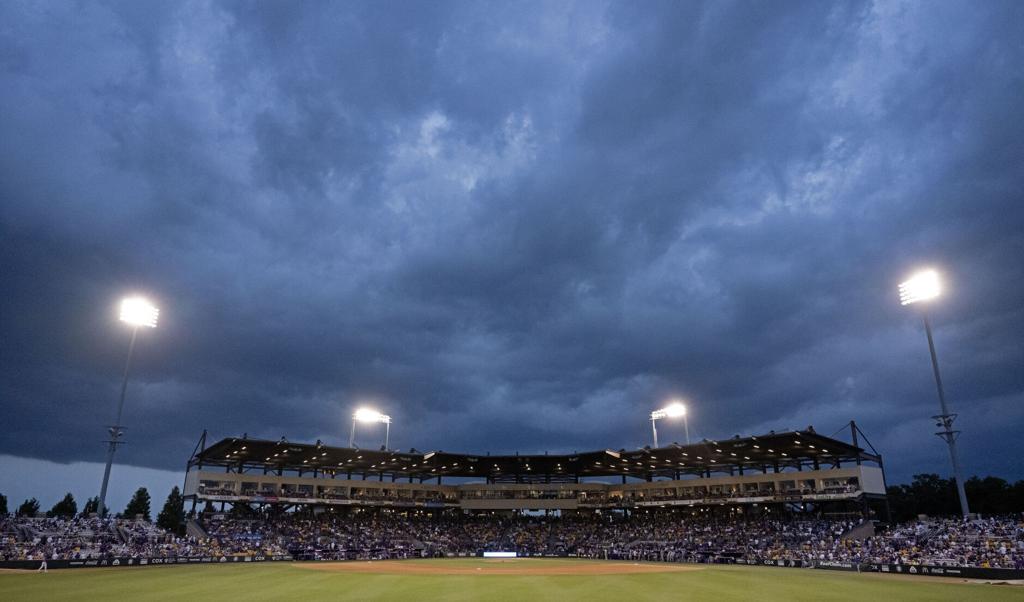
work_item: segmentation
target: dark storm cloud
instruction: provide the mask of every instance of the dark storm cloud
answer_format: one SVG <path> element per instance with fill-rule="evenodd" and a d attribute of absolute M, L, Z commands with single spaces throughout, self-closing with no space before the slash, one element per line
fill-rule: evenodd
<path fill-rule="evenodd" d="M 121 293 L 149 293 L 163 308 L 161 327 L 141 337 L 125 419 L 131 442 L 119 460 L 163 469 L 181 466 L 200 432 L 341 442 L 348 410 L 360 400 L 373 400 L 395 416 L 394 440 L 403 447 L 526 452 L 646 444 L 645 412 L 674 394 L 692 399 L 693 427 L 700 436 L 721 437 L 812 424 L 828 434 L 852 418 L 860 422 L 897 476 L 947 469 L 928 419 L 936 406 L 923 334 L 914 314 L 896 306 L 895 284 L 918 264 L 936 264 L 950 279 L 950 292 L 934 310 L 943 373 L 963 428 L 967 469 L 1024 478 L 1013 431 L 1024 424 L 1022 136 L 1021 7 L 1014 3 L 845 4 L 411 3 L 9 3 L 0 4 L 0 244 L 2 248 L 2 400 L 8 427 L 0 452 L 60 461 L 100 459 L 102 428 L 112 417 L 127 335 L 113 312 Z"/>

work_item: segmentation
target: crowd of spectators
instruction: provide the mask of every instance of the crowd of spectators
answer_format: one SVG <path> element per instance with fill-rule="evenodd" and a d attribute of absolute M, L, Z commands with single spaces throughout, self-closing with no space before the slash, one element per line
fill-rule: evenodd
<path fill-rule="evenodd" d="M 851 556 L 866 562 L 879 562 L 893 564 L 923 564 L 948 567 L 965 566 L 1024 569 L 1024 518 L 1003 517 L 971 520 L 953 519 L 937 519 L 910 523 L 891 529 L 886 534 L 866 539 L 861 542 L 848 542 Z"/>
<path fill-rule="evenodd" d="M 487 551 L 514 551 L 522 555 L 566 555 L 596 558 L 616 558 L 686 562 L 785 561 L 807 565 L 828 561 L 889 564 L 920 564 L 1024 569 L 1024 521 L 1019 518 L 923 521 L 901 526 L 882 533 L 863 537 L 847 536 L 859 521 L 814 518 L 700 514 L 666 512 L 572 515 L 556 517 L 438 514 L 406 515 L 386 512 L 324 513 L 320 515 L 298 514 L 207 520 L 211 537 L 223 538 L 225 534 L 274 542 L 298 558 L 331 559 L 362 559 L 473 555 Z"/>
<path fill-rule="evenodd" d="M 94 516 L 69 518 L 32 518 L 20 517 L 0 518 L 0 560 L 83 560 L 107 558 L 173 558 L 235 554 L 249 555 L 264 554 L 284 554 L 280 547 L 273 546 L 261 547 L 258 542 L 245 542 L 241 539 L 232 540 L 229 545 L 222 546 L 220 540 L 200 537 L 178 537 L 142 519 L 100 518 Z"/>
<path fill-rule="evenodd" d="M 120 539 L 120 534 L 116 531 L 114 522 L 97 518 L 76 517 L 71 519 L 55 518 L 27 519 L 4 519 L 0 529 L 4 534 L 4 544 L 0 554 L 5 559 L 51 559 L 62 558 L 73 559 L 95 557 L 111 552 Z"/>
<path fill-rule="evenodd" d="M 1024 569 L 1024 520 L 1020 517 L 924 520 L 902 525 L 873 535 L 851 536 L 857 521 L 788 516 L 662 511 L 534 517 L 445 513 L 408 513 L 358 510 L 349 512 L 212 513 L 202 516 L 202 527 L 191 537 L 177 537 L 141 520 L 86 518 L 63 519 L 11 518 L 0 520 L 0 560 L 81 559 L 108 557 L 177 557 L 235 555 L 289 555 L 304 559 L 372 559 L 474 555 L 487 551 L 514 551 L 522 555 L 546 555 L 686 562 L 785 562 L 804 566 L 829 561 L 834 562 L 983 567 Z"/>

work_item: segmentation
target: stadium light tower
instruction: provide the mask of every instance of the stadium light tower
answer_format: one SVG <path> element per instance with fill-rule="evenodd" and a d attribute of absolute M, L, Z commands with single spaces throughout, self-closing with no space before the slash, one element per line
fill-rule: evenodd
<path fill-rule="evenodd" d="M 684 422 L 686 439 L 688 446 L 690 442 L 689 433 L 687 411 L 686 406 L 680 402 L 676 401 L 659 410 L 652 411 L 650 417 L 652 429 L 654 449 L 658 447 L 658 439 L 656 425 L 657 419 L 682 417 Z"/>
<path fill-rule="evenodd" d="M 953 468 L 962 515 L 968 517 L 969 509 L 956 444 L 960 432 L 952 428 L 957 415 L 950 413 L 944 394 L 926 303 L 938 297 L 942 291 L 941 281 L 937 271 L 928 269 L 918 273 L 899 285 L 900 300 L 902 305 L 920 304 L 940 403 L 941 413 L 934 417 L 937 426 L 943 430 L 935 433 L 947 443 Z"/>
<path fill-rule="evenodd" d="M 139 297 L 131 297 L 123 300 L 120 309 L 120 320 L 132 326 L 132 332 L 125 366 L 116 419 L 114 424 L 108 430 L 110 437 L 108 441 L 108 451 L 99 500 L 98 512 L 101 517 L 106 516 L 107 512 L 105 501 L 113 459 L 117 446 L 123 442 L 119 441 L 123 433 L 121 421 L 131 363 L 138 331 L 140 327 L 156 328 L 160 310 L 154 306 L 146 299 Z"/>
<path fill-rule="evenodd" d="M 356 422 L 372 423 L 377 422 L 386 424 L 386 430 L 384 446 L 386 451 L 388 448 L 391 417 L 369 408 L 359 408 L 354 412 L 348 448 L 353 448 L 356 426 Z"/>

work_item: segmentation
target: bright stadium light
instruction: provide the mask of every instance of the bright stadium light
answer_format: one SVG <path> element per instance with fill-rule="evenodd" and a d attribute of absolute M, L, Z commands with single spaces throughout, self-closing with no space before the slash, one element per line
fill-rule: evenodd
<path fill-rule="evenodd" d="M 143 297 L 130 297 L 122 300 L 120 307 L 120 320 L 132 326 L 132 333 L 129 345 L 128 356 L 125 365 L 116 421 L 108 430 L 110 437 L 108 441 L 108 451 L 99 500 L 98 512 L 101 517 L 106 516 L 107 510 L 105 501 L 113 459 L 117 446 L 122 443 L 119 439 L 123 434 L 123 428 L 121 422 L 130 368 L 139 327 L 156 328 L 160 310 Z"/>
<path fill-rule="evenodd" d="M 902 305 L 907 305 L 919 302 L 926 301 L 936 298 L 941 294 L 941 283 L 938 273 L 934 270 L 929 269 L 919 272 L 909 279 L 899 285 L 900 300 Z"/>
<path fill-rule="evenodd" d="M 957 414 L 950 413 L 944 394 L 932 332 L 926 304 L 922 304 L 921 308 L 940 404 L 940 414 L 933 417 L 941 430 L 935 434 L 946 442 L 953 468 L 962 515 L 966 517 L 970 514 L 956 444 L 960 431 L 952 429 Z M 904 306 L 935 299 L 942 293 L 942 287 L 938 273 L 934 270 L 928 269 L 918 273 L 899 285 L 900 302 Z"/>
<path fill-rule="evenodd" d="M 690 444 L 689 435 L 687 409 L 685 405 L 678 401 L 674 401 L 664 408 L 650 412 L 650 418 L 652 425 L 652 429 L 654 448 L 658 448 L 658 440 L 656 426 L 656 421 L 665 418 L 674 418 L 683 417 L 686 435 L 686 443 Z"/>
<path fill-rule="evenodd" d="M 143 326 L 156 328 L 159 314 L 159 309 L 154 306 L 144 298 L 139 297 L 125 298 L 121 303 L 120 316 L 120 320 L 136 327 Z"/>
<path fill-rule="evenodd" d="M 353 414 L 353 418 L 361 422 L 377 422 L 390 423 L 390 417 L 382 414 L 375 410 L 367 408 L 360 408 Z"/>
<path fill-rule="evenodd" d="M 357 422 L 370 423 L 384 423 L 386 426 L 386 431 L 384 449 L 388 449 L 391 417 L 369 408 L 359 408 L 352 414 L 352 420 L 353 418 L 348 448 L 354 447 L 354 441 L 356 425 Z"/>

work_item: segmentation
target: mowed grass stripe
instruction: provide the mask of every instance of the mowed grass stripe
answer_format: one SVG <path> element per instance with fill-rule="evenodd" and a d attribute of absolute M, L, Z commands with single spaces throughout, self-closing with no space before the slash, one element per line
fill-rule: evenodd
<path fill-rule="evenodd" d="M 784 600 L 788 602 L 843 600 L 889 601 L 1006 600 L 1024 601 L 1024 587 L 950 583 L 927 578 L 906 578 L 827 571 L 776 568 L 707 566 L 698 571 L 599 576 L 417 575 L 346 573 L 303 569 L 290 563 L 269 563 L 255 565 L 158 567 L 123 569 L 84 569 L 18 574 L 0 574 L 0 601 L 81 600 L 147 601 L 164 600 L 353 600 L 538 601 L 710 600 L 721 602 L 736 600 Z M 457 563 L 461 566 L 488 566 L 487 561 L 456 559 L 411 563 Z M 533 563 L 587 563 L 582 560 L 529 560 Z"/>

